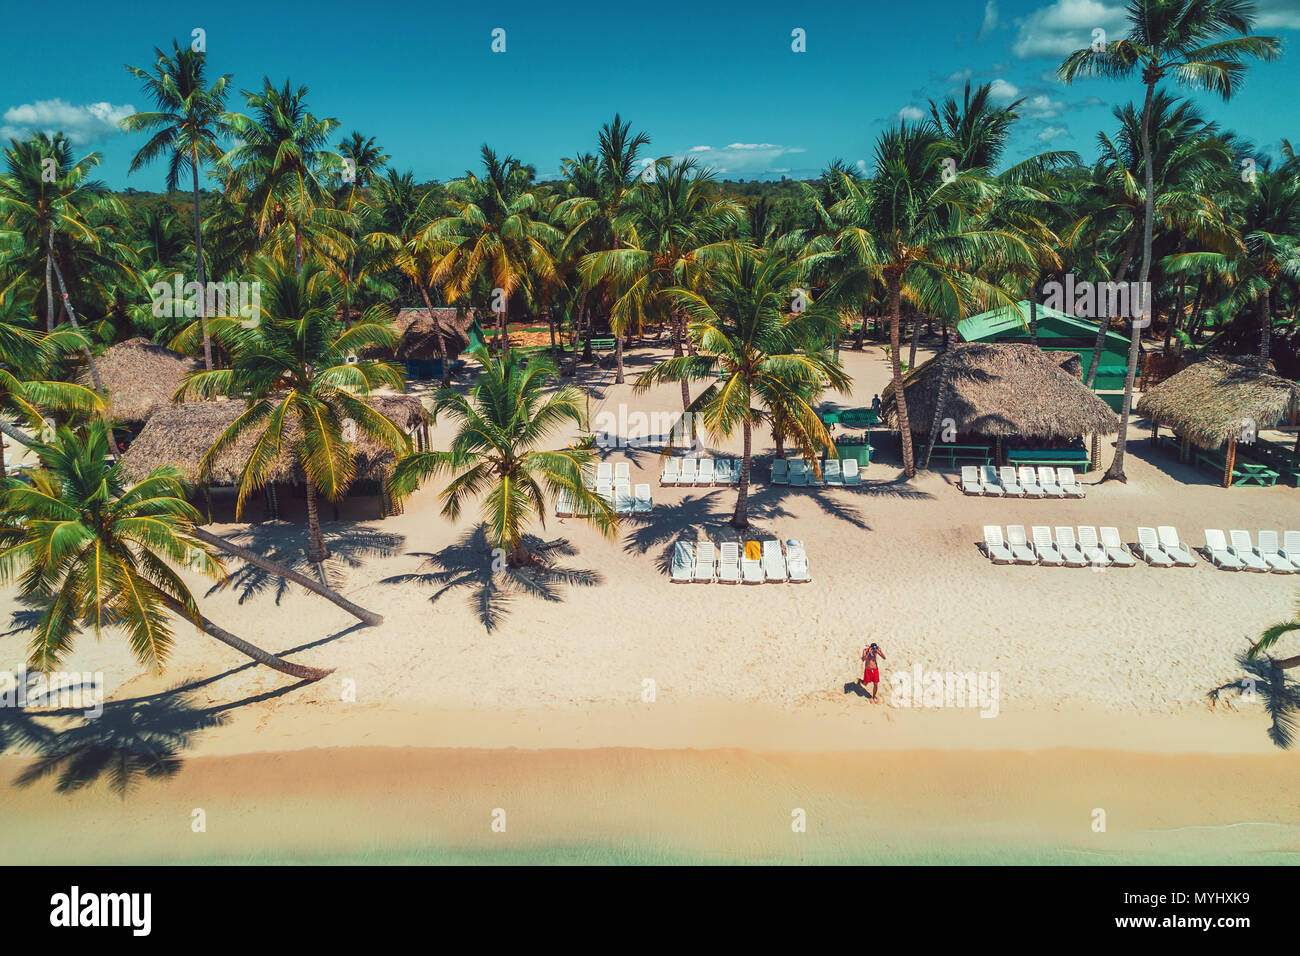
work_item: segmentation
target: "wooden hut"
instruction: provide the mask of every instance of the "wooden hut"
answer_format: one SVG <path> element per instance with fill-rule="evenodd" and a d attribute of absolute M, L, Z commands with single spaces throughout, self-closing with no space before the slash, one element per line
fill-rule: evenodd
<path fill-rule="evenodd" d="M 910 427 L 926 443 L 938 408 L 938 421 L 949 423 L 943 430 L 956 432 L 956 441 L 940 440 L 936 453 L 968 448 L 973 452 L 993 441 L 997 460 L 1003 459 L 1002 443 L 1009 440 L 1022 444 L 1059 444 L 1092 437 L 1092 446 L 1079 465 L 1096 466 L 1098 436 L 1117 433 L 1118 418 L 1108 405 L 1081 382 L 1079 355 L 1069 352 L 1048 352 L 1029 344 L 960 343 L 914 369 L 903 379 Z M 898 428 L 898 410 L 892 382 L 881 392 L 883 421 Z M 984 442 L 983 446 L 969 442 L 973 438 Z"/>
<path fill-rule="evenodd" d="M 476 333 L 477 321 L 473 310 L 460 310 L 449 306 L 432 309 L 401 309 L 392 321 L 392 328 L 399 341 L 395 349 L 376 352 L 372 357 L 395 360 L 404 364 L 408 375 L 413 378 L 441 377 L 439 333 L 449 362 L 453 361 L 463 352 L 482 341 Z"/>
<path fill-rule="evenodd" d="M 1297 456 L 1300 443 L 1287 454 L 1280 454 L 1257 439 L 1262 431 L 1282 427 L 1293 431 L 1300 416 L 1300 384 L 1278 376 L 1267 364 L 1252 356 L 1224 357 L 1204 357 L 1145 392 L 1136 406 L 1138 413 L 1151 419 L 1153 426 L 1153 441 L 1159 443 L 1159 428 L 1168 427 L 1177 435 L 1179 460 L 1215 468 L 1220 473 L 1223 487 L 1246 483 L 1270 483 L 1259 478 L 1276 469 L 1284 471 L 1294 480 L 1300 473 Z"/>
<path fill-rule="evenodd" d="M 155 411 L 171 404 L 172 397 L 187 375 L 201 367 L 200 361 L 172 351 L 143 338 L 133 338 L 112 346 L 96 357 L 95 362 L 107 400 L 109 414 L 114 423 L 135 430 L 141 428 Z M 88 368 L 83 367 L 77 374 L 77 381 L 88 387 L 94 387 Z"/>

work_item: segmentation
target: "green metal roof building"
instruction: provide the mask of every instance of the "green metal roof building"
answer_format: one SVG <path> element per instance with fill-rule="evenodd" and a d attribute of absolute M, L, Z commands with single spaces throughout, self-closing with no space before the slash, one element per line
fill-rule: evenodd
<path fill-rule="evenodd" d="M 1090 367 L 1097 334 L 1097 324 L 1039 304 L 1036 309 L 1039 347 L 1046 351 L 1068 351 L 1079 355 L 1085 381 Z M 962 340 L 968 342 L 1009 343 L 1030 343 L 1030 303 L 1023 299 L 1014 306 L 1005 306 L 970 317 L 958 323 L 957 328 Z M 1122 393 L 1126 376 L 1129 342 L 1128 337 L 1110 330 L 1106 336 L 1093 389 L 1098 393 Z M 1101 394 L 1104 400 L 1116 408 L 1111 394 Z"/>

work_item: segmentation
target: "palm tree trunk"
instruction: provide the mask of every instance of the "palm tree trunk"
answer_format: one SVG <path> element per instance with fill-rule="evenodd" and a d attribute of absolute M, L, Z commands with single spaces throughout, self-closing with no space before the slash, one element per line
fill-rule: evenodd
<path fill-rule="evenodd" d="M 624 384 L 623 336 L 615 330 L 611 330 L 615 332 L 615 357 L 616 361 L 615 384 Z"/>
<path fill-rule="evenodd" d="M 735 529 L 742 530 L 748 527 L 747 513 L 750 467 L 752 451 L 752 427 L 750 421 L 746 418 L 743 423 L 743 452 L 741 472 L 738 487 L 738 496 L 736 506 L 731 523 Z"/>
<path fill-rule="evenodd" d="M 1131 411 L 1137 360 L 1140 346 L 1141 326 L 1137 321 L 1131 321 L 1130 343 L 1124 393 L 1114 459 L 1102 478 L 1103 482 L 1113 479 L 1126 483 L 1127 479 L 1124 470 L 1124 464 L 1129 418 Z"/>
<path fill-rule="evenodd" d="M 54 302 L 52 290 L 52 269 L 53 253 L 52 248 L 47 252 L 45 268 L 45 277 L 47 324 L 47 332 L 52 332 L 54 325 Z M 51 225 L 51 233 L 53 228 Z"/>
<path fill-rule="evenodd" d="M 311 478 L 305 478 L 306 488 L 307 513 L 309 528 L 309 542 L 307 552 L 308 560 L 319 564 L 331 556 L 324 542 L 317 506 L 317 490 Z"/>
<path fill-rule="evenodd" d="M 861 351 L 864 346 L 865 332 L 868 320 L 868 307 L 864 304 L 861 308 L 861 324 L 855 338 L 855 350 Z"/>
<path fill-rule="evenodd" d="M 933 451 L 939 435 L 943 412 L 946 408 L 947 401 L 951 386 L 951 356 L 946 351 L 940 359 L 940 380 L 925 457 L 920 467 L 921 470 L 928 470 Z"/>
<path fill-rule="evenodd" d="M 201 616 L 203 632 L 224 643 L 257 662 L 285 674 L 309 681 L 319 680 L 332 673 L 332 669 L 319 669 L 287 661 L 250 643 L 215 624 L 204 616 Z M 162 601 L 174 613 L 187 620 L 193 621 L 182 604 L 170 595 L 161 594 Z"/>
<path fill-rule="evenodd" d="M 1105 344 L 1105 340 L 1110 328 L 1110 316 L 1098 316 L 1098 331 L 1085 384 L 1090 390 L 1095 382 L 1097 371 Z M 1115 279 L 1119 283 L 1124 282 L 1136 247 L 1138 233 L 1135 229 L 1130 232 L 1129 239 Z"/>
<path fill-rule="evenodd" d="M 671 319 L 673 339 L 673 353 L 675 358 L 684 358 L 683 339 L 683 330 L 679 315 L 675 310 Z M 684 377 L 680 382 L 681 393 L 684 413 L 689 409 L 691 401 L 690 397 L 689 384 Z"/>
<path fill-rule="evenodd" d="M 916 356 L 921 325 L 921 317 L 917 315 L 914 322 L 911 336 L 908 365 L 909 370 L 916 368 Z"/>
<path fill-rule="evenodd" d="M 912 442 L 912 437 L 904 392 L 900 358 L 901 342 L 901 313 L 900 280 L 896 275 L 891 274 L 887 280 L 890 298 L 890 332 L 892 373 L 905 476 L 910 479 L 916 474 Z"/>
<path fill-rule="evenodd" d="M 1185 270 L 1178 276 L 1178 285 L 1173 312 L 1167 319 L 1164 340 L 1164 350 L 1166 355 L 1169 353 L 1173 334 L 1177 329 L 1183 317 L 1185 306 L 1186 276 Z"/>
<path fill-rule="evenodd" d="M 1260 332 L 1259 355 L 1262 360 L 1267 361 L 1270 357 L 1272 317 L 1271 312 L 1271 296 L 1269 288 L 1264 288 L 1260 300 Z"/>
<path fill-rule="evenodd" d="M 213 368 L 211 340 L 206 319 L 206 278 L 202 244 L 199 202 L 198 156 L 196 148 L 191 155 L 193 186 L 194 225 L 197 277 L 200 287 L 204 292 L 199 296 L 198 311 L 202 334 L 205 368 L 211 372 Z"/>
<path fill-rule="evenodd" d="M 1196 296 L 1193 303 L 1193 311 L 1188 331 L 1192 344 L 1195 344 L 1195 338 L 1199 333 L 1202 320 L 1202 311 L 1207 279 L 1203 276 L 1199 280 Z"/>

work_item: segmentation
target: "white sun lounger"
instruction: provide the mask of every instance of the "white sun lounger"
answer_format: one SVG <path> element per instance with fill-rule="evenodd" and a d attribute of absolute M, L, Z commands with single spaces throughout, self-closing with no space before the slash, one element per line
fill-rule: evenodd
<path fill-rule="evenodd" d="M 1007 526 L 1007 544 L 1016 564 L 1027 565 L 1034 565 L 1038 563 L 1038 559 L 1028 542 L 1024 526 Z"/>
<path fill-rule="evenodd" d="M 1117 528 L 1107 526 L 1100 528 L 1100 541 L 1110 562 L 1118 566 L 1131 568 L 1136 566 L 1137 560 L 1122 540 Z"/>
<path fill-rule="evenodd" d="M 1258 554 L 1252 545 L 1249 533 L 1243 530 L 1229 530 L 1229 536 L 1230 546 L 1229 551 L 1242 562 L 1246 570 L 1256 572 L 1268 572 L 1269 566 Z"/>
<path fill-rule="evenodd" d="M 692 580 L 694 568 L 694 547 L 692 543 L 687 541 L 679 541 L 675 543 L 671 566 L 671 582 L 676 583 L 686 583 Z"/>
<path fill-rule="evenodd" d="M 585 462 L 582 467 L 582 479 L 584 487 L 589 489 L 593 488 L 596 482 L 596 467 L 594 462 Z"/>
<path fill-rule="evenodd" d="M 742 548 L 741 557 L 742 584 L 760 584 L 764 582 L 764 574 L 761 560 L 746 557 Z"/>
<path fill-rule="evenodd" d="M 596 479 L 597 483 L 604 482 L 613 482 L 613 463 L 605 461 L 597 463 Z"/>
<path fill-rule="evenodd" d="M 1089 563 L 1086 555 L 1079 545 L 1076 540 L 1074 528 L 1070 526 L 1056 526 L 1055 533 L 1057 548 L 1067 566 L 1072 567 L 1086 567 Z"/>
<path fill-rule="evenodd" d="M 769 539 L 762 542 L 762 566 L 766 582 L 785 582 L 787 578 L 785 557 L 782 551 L 780 541 L 773 539 Z"/>
<path fill-rule="evenodd" d="M 1100 545 L 1096 526 L 1077 526 L 1077 539 L 1080 547 L 1090 565 L 1094 567 L 1104 568 L 1111 562 L 1105 548 Z"/>
<path fill-rule="evenodd" d="M 788 471 L 789 473 L 789 484 L 793 487 L 803 487 L 809 484 L 807 463 L 801 459 L 793 459 L 789 461 Z"/>
<path fill-rule="evenodd" d="M 859 465 L 856 459 L 850 458 L 843 461 L 842 470 L 845 487 L 860 487 L 862 482 Z"/>
<path fill-rule="evenodd" d="M 788 462 L 785 458 L 774 459 L 772 464 L 771 479 L 772 483 L 779 485 L 789 484 Z"/>
<path fill-rule="evenodd" d="M 1258 547 L 1257 551 L 1260 556 L 1274 573 L 1291 574 L 1296 570 L 1289 559 L 1279 553 L 1279 543 L 1277 531 L 1265 531 L 1261 530 L 1257 534 Z"/>
<path fill-rule="evenodd" d="M 724 486 L 732 483 L 732 463 L 730 459 L 724 458 L 714 459 L 714 472 L 713 483 L 718 486 Z"/>
<path fill-rule="evenodd" d="M 1214 565 L 1223 570 L 1238 571 L 1244 568 L 1243 562 L 1231 551 L 1226 538 L 1222 530 L 1212 529 L 1205 529 L 1206 548 Z"/>
<path fill-rule="evenodd" d="M 999 481 L 997 470 L 993 465 L 985 465 L 980 467 L 980 484 L 983 494 L 989 496 L 1002 496 L 1004 491 Z"/>
<path fill-rule="evenodd" d="M 695 553 L 695 562 L 693 574 L 693 581 L 697 583 L 712 583 L 715 577 L 716 565 L 716 553 L 714 544 L 710 541 L 697 542 Z"/>
<path fill-rule="evenodd" d="M 1166 554 L 1160 544 L 1156 530 L 1148 527 L 1138 527 L 1138 553 L 1149 566 L 1168 568 L 1175 565 L 1174 559 L 1170 555 Z"/>
<path fill-rule="evenodd" d="M 1005 544 L 1000 526 L 984 526 L 984 548 L 986 554 L 994 564 L 1006 565 L 1014 563 L 1014 557 Z"/>
<path fill-rule="evenodd" d="M 716 470 L 715 461 L 711 458 L 704 458 L 699 461 L 696 479 L 696 484 L 702 486 L 711 486 L 715 483 Z"/>
<path fill-rule="evenodd" d="M 979 479 L 978 470 L 976 466 L 961 466 L 961 489 L 964 494 L 976 496 L 984 494 L 982 484 Z"/>
<path fill-rule="evenodd" d="M 828 487 L 843 487 L 844 483 L 842 468 L 842 462 L 838 459 L 827 459 L 823 466 L 823 475 L 825 483 Z"/>
<path fill-rule="evenodd" d="M 1042 488 L 1039 484 L 1034 469 L 1029 466 L 1021 466 L 1017 471 L 1019 483 L 1024 492 L 1026 497 L 1033 498 L 1041 498 L 1045 494 Z"/>
<path fill-rule="evenodd" d="M 664 460 L 660 480 L 661 486 L 670 486 L 678 484 L 680 480 L 680 460 L 675 457 L 669 457 Z"/>
<path fill-rule="evenodd" d="M 1171 526 L 1161 526 L 1157 528 L 1159 544 L 1162 550 L 1178 567 L 1195 567 L 1197 562 L 1191 548 L 1181 540 L 1175 527 Z"/>
<path fill-rule="evenodd" d="M 614 509 L 617 514 L 624 515 L 631 514 L 634 509 L 634 497 L 632 493 L 631 485 L 621 483 L 614 486 Z"/>
<path fill-rule="evenodd" d="M 999 470 L 1000 482 L 1003 494 L 1010 497 L 1021 497 L 1025 496 L 1025 491 L 1017 478 L 1015 468 L 1010 466 L 1002 466 Z"/>
<path fill-rule="evenodd" d="M 1064 559 L 1053 542 L 1051 530 L 1048 526 L 1032 526 L 1031 531 L 1033 550 L 1040 564 L 1048 566 L 1060 566 L 1064 564 Z"/>
<path fill-rule="evenodd" d="M 1056 471 L 1057 477 L 1057 483 L 1067 498 L 1084 498 L 1086 493 L 1084 488 L 1077 480 L 1074 470 L 1069 467 L 1058 467 Z"/>
<path fill-rule="evenodd" d="M 630 463 L 626 461 L 614 462 L 614 469 L 613 476 L 616 483 L 620 481 L 630 482 Z"/>
<path fill-rule="evenodd" d="M 739 584 L 741 573 L 739 551 L 739 545 L 735 542 L 723 542 L 719 549 L 718 582 L 726 584 Z"/>
<path fill-rule="evenodd" d="M 561 491 L 557 497 L 555 508 L 555 514 L 559 517 L 565 517 L 574 515 L 574 501 L 571 493 L 567 491 Z"/>
<path fill-rule="evenodd" d="M 1038 483 L 1045 497 L 1063 498 L 1066 494 L 1057 482 L 1054 469 L 1049 466 L 1038 466 Z"/>
<path fill-rule="evenodd" d="M 729 479 L 727 483 L 730 485 L 738 485 L 740 481 L 742 470 L 744 463 L 742 459 L 731 459 Z M 752 461 L 751 460 L 750 474 L 751 480 L 753 476 Z"/>
<path fill-rule="evenodd" d="M 1279 552 L 1283 557 L 1289 560 L 1296 570 L 1300 572 L 1300 531 L 1289 531 L 1284 532 L 1283 538 L 1284 546 Z"/>
<path fill-rule="evenodd" d="M 786 561 L 788 580 L 792 583 L 809 583 L 811 579 L 807 555 L 801 543 L 791 538 L 786 544 Z"/>
<path fill-rule="evenodd" d="M 648 513 L 652 510 L 653 504 L 651 490 L 649 483 L 639 483 L 634 487 L 633 506 L 634 513 Z"/>
<path fill-rule="evenodd" d="M 815 461 L 807 464 L 806 471 L 806 484 L 810 487 L 822 487 L 825 483 L 824 472 L 819 461 Z"/>
<path fill-rule="evenodd" d="M 699 463 L 698 459 L 694 458 L 684 458 L 681 463 L 681 473 L 679 479 L 678 484 L 683 485 L 694 485 L 698 483 Z"/>

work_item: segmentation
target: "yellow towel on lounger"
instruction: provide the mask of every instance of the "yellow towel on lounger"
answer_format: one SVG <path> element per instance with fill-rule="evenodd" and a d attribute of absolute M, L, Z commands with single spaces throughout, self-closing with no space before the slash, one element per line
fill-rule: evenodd
<path fill-rule="evenodd" d="M 761 560 L 761 547 L 759 541 L 748 541 L 745 545 L 745 558 L 752 560 Z"/>

